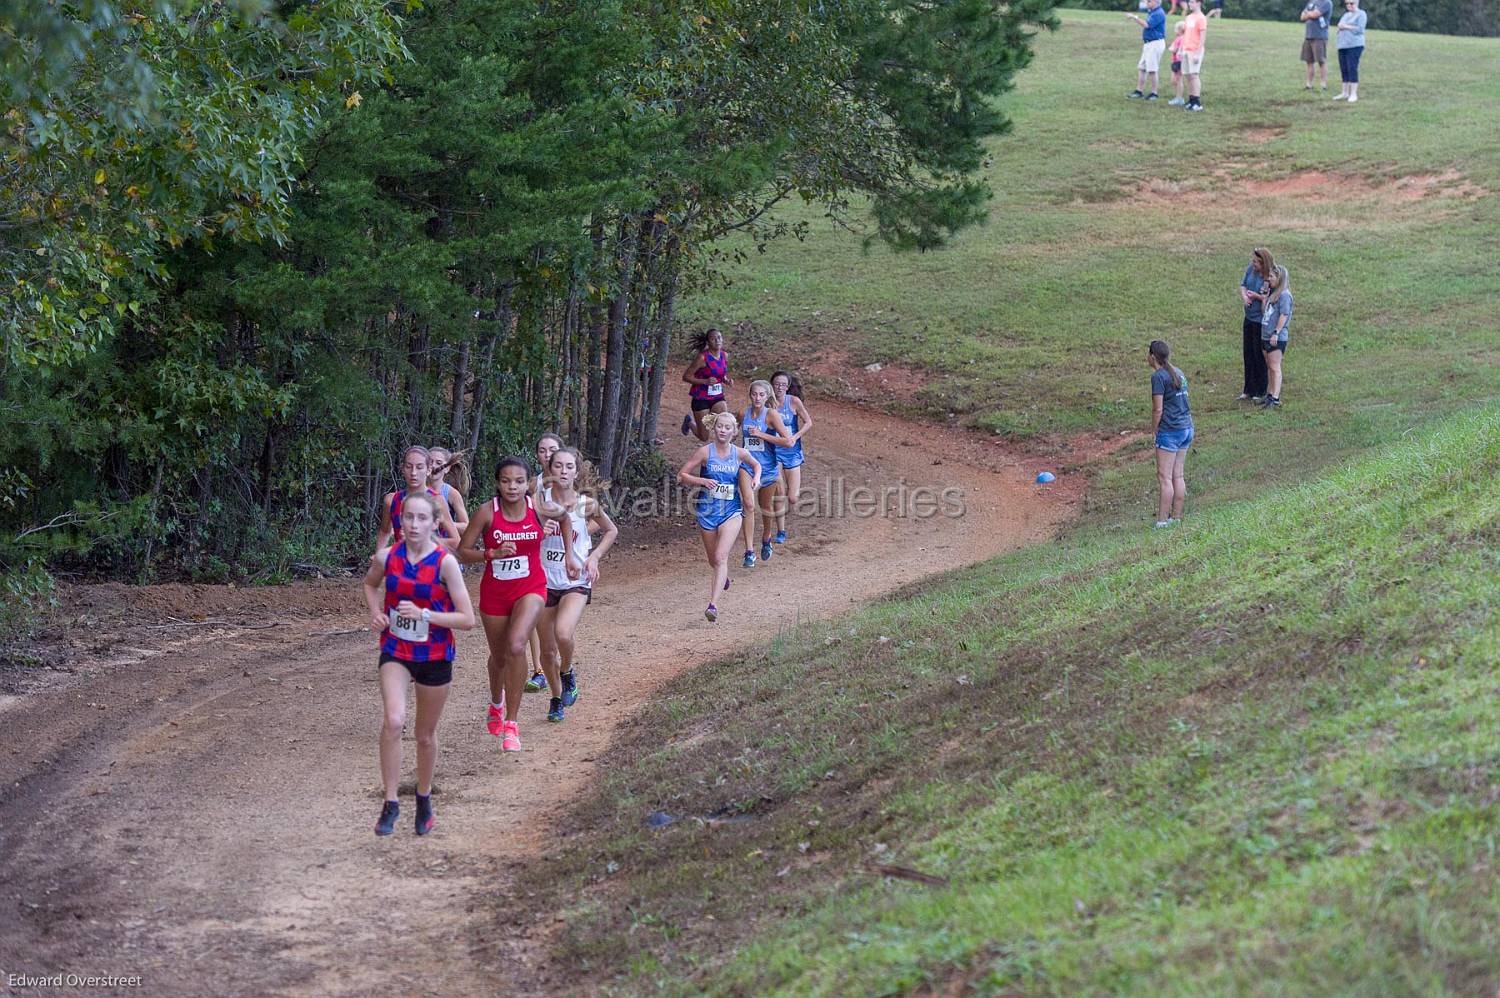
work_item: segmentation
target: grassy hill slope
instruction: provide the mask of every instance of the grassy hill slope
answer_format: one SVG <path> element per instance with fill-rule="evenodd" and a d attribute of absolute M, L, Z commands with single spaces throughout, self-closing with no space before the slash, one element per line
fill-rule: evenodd
<path fill-rule="evenodd" d="M 859 237 L 817 221 L 807 241 L 785 240 L 729 269 L 734 285 L 699 298 L 694 318 L 724 324 L 749 320 L 761 328 L 756 352 L 792 368 L 808 341 L 851 342 L 858 361 L 897 361 L 927 370 L 934 379 L 916 401 L 928 414 L 1018 437 L 1139 428 L 1146 422 L 1145 342 L 1168 338 L 1192 382 L 1200 444 L 1194 461 L 1199 495 L 1232 498 L 1254 494 L 1267 479 L 1290 482 L 1366 447 L 1393 439 L 1423 418 L 1500 396 L 1500 207 L 1500 41 L 1370 32 L 1361 101 L 1354 108 L 1301 88 L 1300 25 L 1237 21 L 1212 24 L 1207 39 L 1203 115 L 1123 99 L 1133 84 L 1139 31 L 1118 13 L 1063 11 L 1061 31 L 1038 38 L 1037 59 L 1008 100 L 1016 132 L 995 142 L 988 176 L 996 192 L 989 224 L 963 233 L 946 250 L 920 255 L 861 250 Z M 1282 410 L 1270 420 L 1232 400 L 1240 387 L 1240 311 L 1235 287 L 1256 245 L 1267 245 L 1290 269 L 1297 302 Z M 1134 470 L 1100 476 L 1095 497 L 1101 509 L 1135 513 L 1151 478 Z"/>
<path fill-rule="evenodd" d="M 1200 443 L 1189 463 L 1193 515 L 1174 531 L 1121 530 L 1127 518 L 1148 518 L 1152 472 L 1145 446 L 1097 472 L 1092 530 L 927 584 L 832 623 L 807 627 L 677 681 L 621 735 L 602 783 L 565 824 L 580 830 L 529 872 L 528 888 L 565 916 L 558 956 L 588 985 L 630 992 L 840 994 L 946 992 L 1488 993 L 1500 980 L 1496 838 L 1500 824 L 1500 337 L 1497 332 L 1500 42 L 1371 34 L 1365 100 L 1351 109 L 1302 93 L 1295 26 L 1235 22 L 1211 27 L 1203 116 L 1125 102 L 1136 36 L 1118 15 L 1066 13 L 1016 95 L 1017 135 L 995 145 L 995 218 L 942 253 L 896 257 L 827 228 L 747 262 L 702 314 L 757 323 L 757 346 L 852 340 L 865 357 L 923 366 L 934 378 L 918 401 L 936 415 L 1024 437 L 1143 427 L 1147 410 L 1145 340 L 1170 338 L 1192 380 Z M 1291 268 L 1298 301 L 1284 411 L 1263 414 L 1238 407 L 1239 312 L 1233 292 L 1250 247 L 1268 243 Z"/>

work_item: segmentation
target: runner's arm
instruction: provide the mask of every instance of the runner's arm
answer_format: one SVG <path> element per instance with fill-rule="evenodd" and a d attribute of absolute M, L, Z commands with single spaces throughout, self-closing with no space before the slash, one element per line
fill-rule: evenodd
<path fill-rule="evenodd" d="M 746 449 L 742 447 L 736 447 L 742 465 L 746 464 L 750 465 L 753 470 L 749 471 L 751 483 L 758 483 L 761 475 L 761 466 L 759 461 Z"/>
<path fill-rule="evenodd" d="M 485 552 L 479 549 L 477 545 L 491 525 L 492 507 L 490 503 L 484 503 L 469 521 L 459 541 L 455 553 L 461 563 L 478 563 L 486 560 Z"/>
<path fill-rule="evenodd" d="M 683 373 L 682 380 L 691 385 L 706 385 L 711 383 L 711 379 L 697 377 L 696 372 L 701 366 L 702 357 L 697 357 L 689 363 Z"/>
<path fill-rule="evenodd" d="M 697 449 L 684 465 L 680 469 L 677 475 L 678 483 L 685 485 L 695 485 L 711 489 L 714 483 L 710 480 L 691 473 L 690 469 L 701 468 L 707 459 L 708 446 L 704 445 Z"/>
<path fill-rule="evenodd" d="M 802 438 L 812 428 L 813 420 L 808 409 L 799 397 L 791 395 L 793 407 L 799 420 L 799 428 L 793 437 L 794 444 Z"/>
<path fill-rule="evenodd" d="M 441 535 L 433 538 L 439 545 L 451 551 L 460 543 L 461 533 L 455 524 L 446 502 L 440 502 L 432 504 L 438 508 L 441 525 L 444 529 Z"/>
<path fill-rule="evenodd" d="M 599 575 L 598 568 L 599 562 L 610 549 L 618 538 L 619 530 L 614 522 L 602 508 L 596 504 L 595 514 L 590 521 L 591 527 L 602 531 L 602 536 L 591 552 L 588 560 L 593 566 L 591 574 L 592 580 L 596 581 Z"/>
<path fill-rule="evenodd" d="M 768 433 L 760 433 L 761 438 L 779 447 L 790 447 L 794 445 L 795 441 L 787 428 L 783 419 L 778 411 L 767 408 L 767 426 L 776 430 L 776 434 Z"/>
<path fill-rule="evenodd" d="M 393 529 L 390 512 L 392 500 L 395 492 L 385 494 L 382 503 L 381 523 L 377 532 L 376 549 L 387 547 L 393 539 Z"/>
<path fill-rule="evenodd" d="M 362 580 L 362 586 L 369 610 L 372 629 L 378 632 L 384 630 L 389 623 L 384 608 L 384 595 L 383 591 L 385 562 L 389 555 L 390 547 L 384 546 L 377 550 L 372 556 L 366 573 Z"/>
<path fill-rule="evenodd" d="M 451 612 L 431 613 L 429 619 L 435 625 L 451 629 L 470 630 L 475 626 L 476 621 L 470 595 L 463 579 L 461 567 L 456 559 L 443 558 L 440 568 L 441 578 L 456 609 Z"/>
<path fill-rule="evenodd" d="M 459 536 L 467 527 L 469 518 L 464 495 L 450 485 L 449 498 L 450 511 Z"/>

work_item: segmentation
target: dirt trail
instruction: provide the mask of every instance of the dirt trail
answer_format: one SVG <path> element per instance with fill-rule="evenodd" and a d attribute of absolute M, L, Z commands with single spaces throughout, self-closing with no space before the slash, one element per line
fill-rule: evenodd
<path fill-rule="evenodd" d="M 981 438 L 913 425 L 862 408 L 816 400 L 805 486 L 957 486 L 967 509 L 962 518 L 828 517 L 797 521 L 785 549 L 753 571 L 736 568 L 717 626 L 703 620 L 708 570 L 691 516 L 651 531 L 628 531 L 605 563 L 602 583 L 580 631 L 581 698 L 561 726 L 543 723 L 545 696 L 528 697 L 522 712 L 523 754 L 506 757 L 483 728 L 485 642 L 478 631 L 460 637 L 455 687 L 442 728 L 434 834 L 423 840 L 412 835 L 409 787 L 397 836 L 379 840 L 370 832 L 379 804 L 375 738 L 379 714 L 373 636 L 365 631 L 355 581 L 304 583 L 272 590 L 99 587 L 157 623 L 116 630 L 121 605 L 89 607 L 76 621 L 97 656 L 58 682 L 7 683 L 15 695 L 0 697 L 0 989 L 9 973 L 141 974 L 147 994 L 355 994 L 406 986 L 428 993 L 543 993 L 556 987 L 543 944 L 554 916 L 511 896 L 508 924 L 497 924 L 485 899 L 507 895 L 516 864 L 539 857 L 571 800 L 605 762 L 614 728 L 672 676 L 743 643 L 760 642 L 801 620 L 827 616 L 931 573 L 960 566 L 1050 535 L 1077 503 L 1082 484 L 1069 474 L 1045 489 L 1034 484 L 1035 465 Z M 689 443 L 674 437 L 667 455 L 681 463 Z"/>

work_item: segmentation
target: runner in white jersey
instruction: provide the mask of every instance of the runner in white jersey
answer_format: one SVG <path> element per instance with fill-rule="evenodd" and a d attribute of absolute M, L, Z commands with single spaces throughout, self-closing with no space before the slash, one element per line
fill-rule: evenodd
<path fill-rule="evenodd" d="M 575 543 L 570 553 L 560 533 L 547 535 L 543 543 L 543 561 L 547 579 L 547 597 L 537 628 L 542 648 L 541 662 L 548 686 L 553 692 L 547 720 L 560 723 L 566 709 L 577 701 L 578 689 L 573 663 L 577 627 L 585 607 L 591 603 L 593 588 L 599 577 L 599 563 L 618 537 L 618 528 L 594 497 L 596 492 L 591 469 L 575 449 L 565 447 L 552 454 L 547 470 L 548 485 L 543 487 L 543 498 L 568 510 Z M 592 541 L 591 530 L 602 534 L 596 547 Z M 575 569 L 570 578 L 569 554 Z"/>
<path fill-rule="evenodd" d="M 534 500 L 540 498 L 551 456 L 566 444 L 558 434 L 548 431 L 539 436 L 536 446 L 536 452 L 538 472 L 532 480 L 528 492 Z M 528 650 L 531 674 L 524 686 L 525 692 L 538 692 L 548 688 L 542 666 L 542 650 L 539 634 L 533 630 L 528 643 Z M 550 521 L 543 525 L 549 535 L 557 531 L 558 524 Z"/>

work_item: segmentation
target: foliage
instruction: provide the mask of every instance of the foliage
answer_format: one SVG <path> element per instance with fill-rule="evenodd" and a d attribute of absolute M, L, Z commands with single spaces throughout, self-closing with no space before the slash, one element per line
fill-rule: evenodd
<path fill-rule="evenodd" d="M 440 0 L 407 10 L 398 42 L 382 37 L 383 14 L 359 0 L 269 10 L 105 8 L 90 0 L 65 25 L 73 40 L 49 46 L 40 27 L 10 21 L 11 50 L 76 56 L 32 101 L 45 130 L 24 113 L 16 122 L 15 215 L 31 203 L 31 239 L 67 240 L 9 257 L 18 274 L 13 355 L 37 366 L 3 373 L 6 395 L 25 399 L 0 459 L 37 472 L 24 515 L 34 522 L 75 509 L 85 496 L 106 512 L 147 509 L 134 551 L 95 547 L 99 565 L 143 576 L 160 560 L 209 578 L 236 571 L 273 578 L 290 560 L 351 560 L 368 541 L 399 447 L 416 440 L 469 451 L 484 467 L 496 451 L 527 451 L 534 432 L 554 426 L 582 445 L 607 478 L 635 466 L 655 435 L 679 296 L 711 280 L 717 238 L 744 231 L 760 245 L 793 228 L 763 223 L 769 209 L 792 196 L 848 220 L 855 194 L 876 205 L 879 233 L 894 245 L 930 248 L 975 219 L 986 192 L 968 177 L 1005 119 L 987 106 L 1025 62 L 1026 24 L 1048 24 L 1042 0 L 1002 8 L 972 0 L 933 5 L 881 0 L 676 3 Z M 97 106 L 85 100 L 92 83 L 135 66 L 151 70 L 155 82 Z M 77 194 L 48 214 L 36 200 L 42 188 Z M 407 52 L 382 85 L 352 90 Z M 55 265 L 65 251 L 78 263 L 71 277 Z M 26 319 L 38 307 L 52 326 Z"/>
<path fill-rule="evenodd" d="M 402 51 L 381 0 L 330 0 L 319 4 L 150 0 L 86 0 L 78 5 L 19 4 L 0 14 L 0 107 L 5 129 L 0 148 L 0 335 L 4 342 L 0 363 L 47 366 L 67 363 L 102 345 L 123 316 L 139 313 L 142 280 L 165 277 L 160 252 L 193 239 L 210 248 L 218 238 L 281 238 L 286 230 L 288 200 L 301 149 L 331 105 L 358 101 L 356 85 L 373 81 Z"/>

